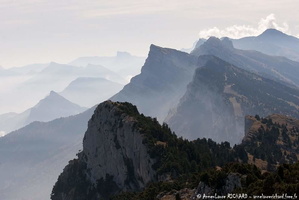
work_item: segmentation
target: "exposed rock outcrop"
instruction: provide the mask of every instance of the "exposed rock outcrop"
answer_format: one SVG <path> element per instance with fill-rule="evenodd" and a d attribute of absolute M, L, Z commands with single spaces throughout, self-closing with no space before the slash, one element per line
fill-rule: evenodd
<path fill-rule="evenodd" d="M 150 182 L 155 180 L 155 172 L 152 167 L 154 160 L 149 156 L 147 147 L 143 142 L 144 138 L 138 125 L 137 119 L 133 116 L 139 114 L 136 108 L 130 104 L 122 103 L 114 103 L 110 101 L 106 101 L 98 106 L 88 124 L 88 128 L 85 134 L 83 142 L 83 151 L 79 154 L 78 159 L 71 161 L 60 176 L 53 190 L 52 200 L 65 199 L 100 199 L 98 198 L 108 199 L 110 196 L 122 191 L 138 191 L 146 186 Z"/>

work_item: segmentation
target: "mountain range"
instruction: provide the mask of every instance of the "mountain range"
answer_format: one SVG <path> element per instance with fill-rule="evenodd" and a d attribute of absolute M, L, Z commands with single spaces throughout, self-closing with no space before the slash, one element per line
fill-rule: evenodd
<path fill-rule="evenodd" d="M 97 110 L 91 119 L 86 133 L 89 137 L 82 138 L 95 107 L 81 114 L 48 122 L 34 122 L 21 129 L 0 138 L 1 157 L 0 171 L 1 185 L 0 189 L 1 199 L 20 199 L 26 197 L 33 199 L 45 199 L 49 198 L 51 187 L 66 164 L 82 148 L 81 143 L 86 144 L 83 148 L 83 153 L 79 153 L 79 158 L 70 162 L 54 191 L 64 192 L 58 184 L 75 184 L 70 186 L 64 185 L 70 189 L 85 175 L 92 184 L 82 182 L 82 191 L 90 190 L 96 192 L 106 186 L 114 189 L 110 195 L 123 187 L 129 190 L 138 191 L 142 190 L 154 172 L 158 174 L 154 180 L 164 179 L 170 176 L 175 177 L 188 171 L 196 171 L 196 169 L 205 169 L 230 162 L 240 160 L 247 162 L 254 156 L 250 149 L 237 145 L 233 150 L 225 140 L 235 143 L 240 143 L 244 135 L 244 117 L 248 114 L 254 115 L 259 114 L 262 119 L 273 112 L 296 117 L 298 113 L 298 63 L 283 57 L 271 56 L 251 50 L 237 50 L 228 39 L 220 40 L 215 38 L 211 38 L 199 46 L 190 54 L 167 48 L 151 45 L 149 55 L 141 70 L 140 74 L 132 78 L 128 84 L 118 93 L 110 99 L 114 101 L 126 101 L 135 104 L 142 115 L 137 114 L 135 107 L 129 104 L 113 103 L 112 102 L 101 105 L 102 111 Z M 146 162 L 151 163 L 151 158 L 138 167 L 138 155 L 147 156 L 144 152 L 144 146 L 151 149 L 150 156 L 154 156 L 156 164 L 153 171 L 147 171 L 139 168 Z M 87 74 L 85 78 L 77 77 L 73 80 L 69 79 L 61 91 L 69 85 L 68 89 L 81 87 L 76 85 L 77 80 L 88 88 L 88 82 L 98 78 Z M 132 129 L 134 134 L 139 133 L 146 134 L 146 140 L 140 143 L 140 138 L 125 136 L 132 133 Z M 99 136 L 94 133 L 105 134 L 111 140 L 95 144 Z M 222 143 L 218 144 L 210 139 L 199 139 L 190 143 L 182 138 L 194 139 L 200 137 L 212 138 Z M 83 175 L 80 170 L 86 168 L 85 163 L 92 170 Z M 88 163 L 84 155 L 89 152 L 88 158 L 96 159 Z M 168 122 L 171 129 L 165 124 L 160 127 L 157 121 L 162 122 Z M 136 145 L 131 149 L 122 145 L 127 143 Z M 260 153 L 255 155 L 256 162 L 263 158 Z M 108 134 L 108 130 L 116 131 L 116 137 Z M 66 183 L 64 177 L 75 174 Z M 112 176 L 120 176 L 116 185 Z M 108 176 L 102 171 L 97 170 L 102 166 L 107 172 Z M 123 153 L 119 154 L 107 153 L 111 150 Z M 99 180 L 101 187 L 93 189 Z M 175 130 L 178 136 L 173 136 L 171 130 Z M 68 172 L 77 167 L 73 174 Z M 268 158 L 263 163 L 272 161 Z M 155 118 L 144 117 L 145 114 Z M 120 173 L 111 174 L 113 170 Z M 291 157 L 282 159 L 289 161 Z M 167 155 L 161 158 L 157 155 Z M 73 190 L 75 194 L 81 191 Z M 90 62 L 85 62 L 84 67 Z M 108 107 L 113 110 L 108 112 Z M 167 158 L 172 163 L 166 162 Z M 18 172 L 12 177 L 13 172 Z M 196 159 L 190 159 L 197 155 Z M 204 120 L 199 122 L 195 119 Z M 172 148 L 163 148 L 168 146 Z"/>
<path fill-rule="evenodd" d="M 297 86 L 299 70 L 299 63 L 283 58 L 271 56 L 256 52 L 235 49 L 229 40 L 220 40 L 216 38 L 211 38 L 190 54 L 184 53 L 173 49 L 163 48 L 152 45 L 147 59 L 140 74 L 132 79 L 120 92 L 110 99 L 114 101 L 132 102 L 145 114 L 156 118 L 161 122 L 166 121 L 178 135 L 190 139 L 194 139 L 198 137 L 205 137 L 212 138 L 218 142 L 227 140 L 233 144 L 240 143 L 243 136 L 244 116 L 258 114 L 265 116 L 275 112 L 298 117 L 298 91 Z M 226 62 L 218 57 L 226 58 Z M 282 70 L 280 66 L 284 66 Z"/>
<path fill-rule="evenodd" d="M 241 38 L 242 39 L 231 39 L 235 47 L 235 48 L 239 49 L 248 50 L 255 50 L 269 55 L 278 56 L 282 56 L 298 62 L 299 60 L 299 39 L 293 36 L 288 35 L 282 32 L 275 29 L 267 29 L 261 34 L 257 36 Z"/>
<path fill-rule="evenodd" d="M 284 33 L 278 30 L 274 29 L 268 29 L 264 31 L 264 32 L 257 36 L 244 37 L 239 39 L 234 39 L 225 37 L 220 39 L 222 40 L 226 38 L 230 40 L 233 44 L 236 49 L 257 51 L 268 55 L 275 56 L 285 57 L 298 62 L 299 60 L 298 54 L 299 50 L 298 45 L 299 47 L 299 39 L 293 36 Z M 201 46 L 208 39 L 200 38 L 196 43 L 190 51 L 188 48 L 188 53 L 197 48 Z"/>
<path fill-rule="evenodd" d="M 211 37 L 203 44 L 197 48 L 192 51 L 191 54 L 199 56 L 200 55 L 213 55 L 234 65 L 241 68 L 251 72 L 260 74 L 262 76 L 291 85 L 298 87 L 299 81 L 298 76 L 296 76 L 299 72 L 299 63 L 288 59 L 283 57 L 271 56 L 255 51 L 235 49 L 231 41 L 227 38 L 221 40 L 215 37 Z"/>
<path fill-rule="evenodd" d="M 36 64 L 6 69 L 0 69 L 0 74 L 2 83 L 0 87 L 0 115 L 9 112 L 20 112 L 33 106 L 41 99 L 48 94 L 51 90 L 58 91 L 62 91 L 73 81 L 79 78 L 103 78 L 108 80 L 101 86 L 97 84 L 99 88 L 103 88 L 108 87 L 108 82 L 111 81 L 111 88 L 106 88 L 110 90 L 111 96 L 119 91 L 115 89 L 115 83 L 123 85 L 127 83 L 134 74 L 127 76 L 127 74 L 113 71 L 118 69 L 126 72 L 130 72 L 130 64 L 134 64 L 131 68 L 136 68 L 137 63 L 139 71 L 144 61 L 140 58 L 136 58 L 133 56 L 122 56 L 120 55 L 116 58 L 107 57 L 103 62 L 111 63 L 115 62 L 113 70 L 104 67 L 101 63 L 91 64 L 87 64 L 83 66 L 80 66 L 61 64 L 53 62 L 46 64 Z M 85 103 L 83 97 L 88 93 L 78 89 L 76 96 L 80 96 L 82 97 L 78 102 L 83 102 L 82 106 L 86 106 L 90 107 L 96 105 L 92 102 L 102 99 L 98 97 L 95 99 L 92 97 L 96 90 L 92 91 L 90 87 L 85 91 L 90 91 L 89 96 L 93 98 L 91 101 Z M 18 101 L 22 98 L 22 102 Z M 125 57 L 124 60 L 120 58 Z M 81 82 L 77 82 L 78 85 Z M 85 87 L 84 85 L 80 87 Z"/>
<path fill-rule="evenodd" d="M 90 64 L 97 65 L 101 65 L 117 73 L 126 78 L 127 81 L 129 81 L 131 77 L 132 77 L 140 73 L 141 67 L 144 63 L 145 58 L 131 55 L 130 53 L 126 52 L 122 52 L 118 51 L 116 56 L 106 57 L 99 56 L 87 57 L 81 57 L 74 60 L 69 63 L 71 65 L 79 66 L 83 67 L 88 65 Z"/>

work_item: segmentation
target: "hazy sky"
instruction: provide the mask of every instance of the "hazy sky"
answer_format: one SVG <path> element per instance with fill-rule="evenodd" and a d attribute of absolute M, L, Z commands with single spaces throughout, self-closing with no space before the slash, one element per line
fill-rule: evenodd
<path fill-rule="evenodd" d="M 190 47 L 200 37 L 206 37 L 210 35 L 238 37 L 259 34 L 268 27 L 275 27 L 295 36 L 299 36 L 298 10 L 299 6 L 299 0 L 250 0 L 246 1 L 238 0 L 223 1 L 219 0 L 163 0 L 112 0 L 108 1 L 96 0 L 46 0 L 0 0 L 0 66 L 6 67 L 19 66 L 32 63 L 41 63 L 53 61 L 66 63 L 80 56 L 108 56 L 115 55 L 117 51 L 127 51 L 135 55 L 146 56 L 148 52 L 150 44 L 179 49 Z"/>

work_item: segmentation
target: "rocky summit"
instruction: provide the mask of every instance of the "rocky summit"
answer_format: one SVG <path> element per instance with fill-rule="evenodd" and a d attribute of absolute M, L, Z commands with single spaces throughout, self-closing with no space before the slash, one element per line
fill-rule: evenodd
<path fill-rule="evenodd" d="M 83 151 L 78 155 L 78 159 L 72 160 L 60 176 L 53 190 L 52 197 L 53 200 L 64 199 L 97 199 L 102 198 L 107 199 L 108 197 L 121 191 L 137 191 L 145 187 L 145 185 L 154 179 L 155 173 L 151 166 L 154 162 L 147 152 L 148 150 L 146 146 L 143 142 L 144 137 L 136 124 L 137 120 L 131 115 L 139 114 L 135 106 L 130 108 L 131 104 L 124 104 L 114 103 L 110 101 L 106 101 L 98 106 L 88 124 L 88 128 L 83 139 Z M 134 113 L 126 113 L 126 111 L 133 112 Z"/>

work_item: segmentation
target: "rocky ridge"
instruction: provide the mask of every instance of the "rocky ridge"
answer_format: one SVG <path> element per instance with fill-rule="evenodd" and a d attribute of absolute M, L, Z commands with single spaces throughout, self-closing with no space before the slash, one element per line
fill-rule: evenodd
<path fill-rule="evenodd" d="M 132 78 L 129 84 L 126 85 L 121 91 L 111 98 L 112 101 L 130 102 L 137 106 L 140 111 L 146 115 L 156 117 L 161 122 L 164 120 L 170 108 L 177 104 L 178 101 L 184 93 L 187 85 L 191 80 L 195 70 L 199 66 L 204 65 L 211 56 L 203 56 L 199 57 L 195 56 L 169 48 L 164 48 L 153 45 L 151 45 L 149 54 L 143 67 L 140 74 Z"/>

